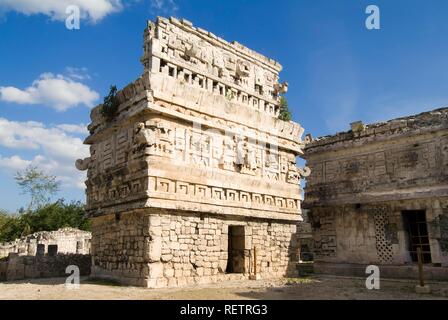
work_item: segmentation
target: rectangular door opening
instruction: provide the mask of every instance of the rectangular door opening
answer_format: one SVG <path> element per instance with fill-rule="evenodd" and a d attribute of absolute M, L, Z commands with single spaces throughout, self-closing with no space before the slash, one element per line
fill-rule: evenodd
<path fill-rule="evenodd" d="M 412 262 L 418 262 L 417 252 L 417 248 L 421 248 L 422 253 L 423 263 L 431 263 L 431 255 L 428 232 L 426 217 L 426 212 L 423 210 L 405 210 L 407 211 L 402 211 L 402 215 L 404 224 L 404 229 L 407 234 L 408 248 Z"/>
<path fill-rule="evenodd" d="M 229 226 L 228 233 L 228 259 L 227 264 L 226 273 L 245 273 L 245 259 L 244 255 L 245 249 L 245 233 L 244 226 Z"/>

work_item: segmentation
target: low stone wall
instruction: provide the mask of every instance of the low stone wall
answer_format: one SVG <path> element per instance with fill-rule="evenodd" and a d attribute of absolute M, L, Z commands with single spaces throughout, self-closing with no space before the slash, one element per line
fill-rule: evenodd
<path fill-rule="evenodd" d="M 0 260 L 0 281 L 10 281 L 26 279 L 61 277 L 68 276 L 65 272 L 67 266 L 72 265 L 78 266 L 80 270 L 80 275 L 89 275 L 91 267 L 91 255 L 69 254 L 61 254 L 53 256 L 19 256 L 16 254 L 11 254 L 8 258 Z"/>

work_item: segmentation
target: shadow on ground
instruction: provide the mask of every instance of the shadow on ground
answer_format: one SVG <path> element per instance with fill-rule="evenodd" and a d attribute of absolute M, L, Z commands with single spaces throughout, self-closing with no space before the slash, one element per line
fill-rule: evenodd
<path fill-rule="evenodd" d="M 365 285 L 365 278 L 358 278 L 315 275 L 310 277 L 273 280 L 241 281 L 233 281 L 216 284 L 200 285 L 174 288 L 154 289 L 120 286 L 115 282 L 91 279 L 82 276 L 80 290 L 68 290 L 65 285 L 65 278 L 54 278 L 23 280 L 5 283 L 0 283 L 0 299 L 14 299 L 37 300 L 41 299 L 58 300 L 64 299 L 75 300 L 103 299 L 112 300 L 205 300 L 209 299 L 218 300 L 244 300 L 248 299 L 267 300 L 384 300 L 433 299 L 448 299 L 448 282 L 428 282 L 432 289 L 432 294 L 415 294 L 416 281 L 412 280 L 381 280 L 379 290 L 368 290 Z"/>
<path fill-rule="evenodd" d="M 328 300 L 389 300 L 448 299 L 448 282 L 431 282 L 432 294 L 419 294 L 415 293 L 415 281 L 409 280 L 381 280 L 379 290 L 370 290 L 366 288 L 365 279 L 361 278 L 323 276 L 312 276 L 314 277 L 303 278 L 293 281 L 289 278 L 283 286 L 270 287 L 266 288 L 262 291 L 255 290 L 236 293 L 243 298 L 250 299 L 296 300 L 315 300 L 319 299 Z"/>

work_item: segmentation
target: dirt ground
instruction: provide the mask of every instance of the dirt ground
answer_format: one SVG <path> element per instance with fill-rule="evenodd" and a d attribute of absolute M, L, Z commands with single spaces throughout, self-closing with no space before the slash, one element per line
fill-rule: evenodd
<path fill-rule="evenodd" d="M 229 300 L 256 299 L 290 300 L 341 299 L 448 299 L 448 282 L 430 282 L 432 294 L 415 294 L 415 281 L 397 280 L 381 280 L 379 290 L 368 290 L 365 286 L 365 279 L 344 277 L 326 276 L 316 276 L 298 279 L 266 280 L 231 282 L 209 285 L 199 285 L 180 288 L 164 289 L 148 289 L 133 287 L 118 286 L 110 283 L 91 281 L 86 278 L 82 278 L 80 288 L 76 290 L 70 290 L 65 288 L 65 278 L 59 278 L 28 280 L 4 283 L 0 283 L 0 299 L 46 299 L 55 300 L 68 299 L 73 300 L 82 299 L 86 300 L 93 299 L 132 299 L 167 300 L 171 299 L 184 300 L 201 300 L 206 299 Z"/>

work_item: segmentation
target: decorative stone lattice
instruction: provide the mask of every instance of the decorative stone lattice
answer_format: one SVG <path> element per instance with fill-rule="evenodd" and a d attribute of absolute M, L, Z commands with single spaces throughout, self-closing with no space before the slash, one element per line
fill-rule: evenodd
<path fill-rule="evenodd" d="M 391 244 L 387 241 L 385 231 L 386 227 L 389 223 L 389 208 L 386 206 L 376 206 L 371 209 L 374 217 L 375 233 L 376 245 L 378 257 L 381 263 L 387 264 L 392 263 L 393 253 L 393 249 Z"/>

